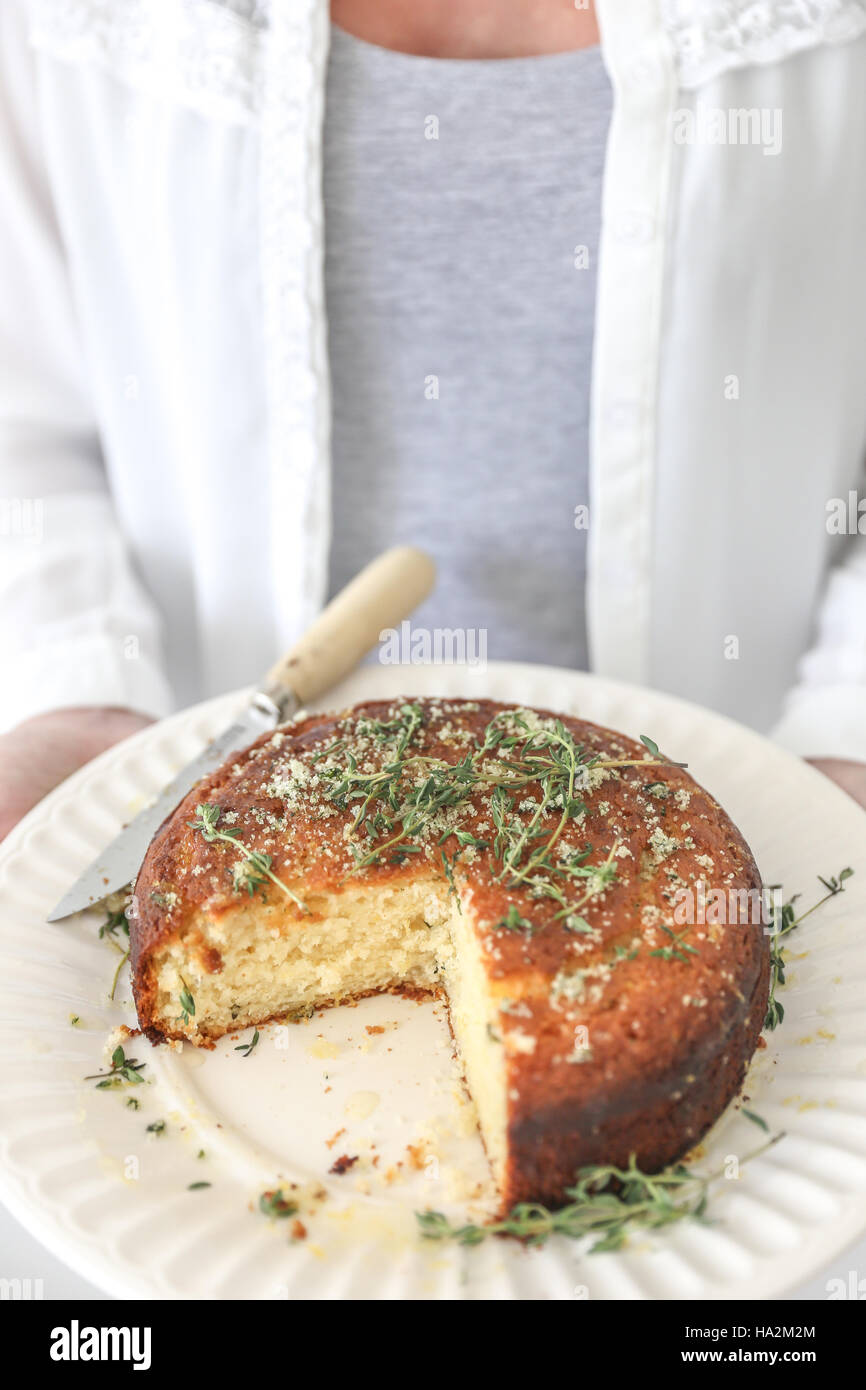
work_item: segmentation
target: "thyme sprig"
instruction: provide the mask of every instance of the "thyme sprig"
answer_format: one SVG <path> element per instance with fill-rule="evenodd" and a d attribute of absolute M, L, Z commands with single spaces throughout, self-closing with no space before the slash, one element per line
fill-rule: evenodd
<path fill-rule="evenodd" d="M 771 936 L 770 979 L 770 990 L 764 1028 L 769 1031 L 774 1030 L 784 1019 L 784 1007 L 776 996 L 777 989 L 785 985 L 786 973 L 785 943 L 788 936 L 809 916 L 827 901 L 845 891 L 845 882 L 853 876 L 854 870 L 847 866 L 836 875 L 827 877 L 817 876 L 826 891 L 814 904 L 797 916 L 795 906 L 800 896 L 796 894 L 780 907 L 771 899 L 769 932 Z M 770 885 L 770 892 L 775 891 L 780 885 Z"/>
<path fill-rule="evenodd" d="M 120 955 L 120 959 L 115 970 L 109 995 L 110 1000 L 114 1000 L 117 986 L 122 968 L 129 959 L 130 952 L 129 945 L 129 925 L 125 908 L 114 910 L 109 909 L 106 920 L 99 929 L 98 934 L 99 938 L 107 940 Z M 118 934 L 125 940 L 125 946 L 115 939 Z"/>
<path fill-rule="evenodd" d="M 588 934 L 592 929 L 580 911 L 594 898 L 605 891 L 616 879 L 615 857 L 621 841 L 616 839 L 602 863 L 586 866 L 583 861 L 591 851 L 591 846 L 565 861 L 553 863 L 546 860 L 540 862 L 536 870 L 536 878 L 531 885 L 534 896 L 551 898 L 560 904 L 560 909 L 554 916 L 554 920 L 561 920 L 568 931 Z M 550 875 L 568 879 L 585 880 L 586 886 L 576 899 L 569 900 L 560 884 L 540 875 L 538 871 L 546 868 Z"/>
<path fill-rule="evenodd" d="M 189 827 L 199 832 L 208 843 L 223 842 L 237 849 L 242 857 L 234 867 L 233 876 L 234 885 L 237 891 L 247 890 L 251 896 L 268 881 L 275 886 L 302 910 L 306 910 L 304 902 L 272 871 L 273 857 L 248 847 L 240 840 L 240 828 L 223 824 L 218 829 L 222 813 L 220 806 L 212 803 L 204 803 L 197 806 L 195 819 L 186 823 Z"/>
<path fill-rule="evenodd" d="M 656 1230 L 685 1219 L 705 1221 L 710 1185 L 724 1175 L 724 1168 L 706 1175 L 696 1173 L 681 1162 L 657 1174 L 642 1173 L 633 1154 L 625 1170 L 612 1165 L 591 1166 L 580 1169 L 574 1186 L 566 1190 L 570 1203 L 555 1211 L 536 1203 L 519 1203 L 503 1219 L 486 1224 L 452 1225 L 444 1214 L 432 1210 L 415 1213 L 423 1239 L 453 1240 L 460 1244 L 474 1246 L 491 1236 L 511 1236 L 533 1246 L 544 1245 L 551 1236 L 560 1235 L 573 1239 L 595 1236 L 589 1254 L 619 1250 L 635 1229 Z M 742 1160 L 748 1162 L 783 1137 L 780 1133 Z"/>
<path fill-rule="evenodd" d="M 110 939 L 114 945 L 118 945 L 114 940 L 115 934 L 119 932 L 128 940 L 129 936 L 129 925 L 125 909 L 108 910 L 106 922 L 99 928 L 98 935 L 100 939 Z"/>
<path fill-rule="evenodd" d="M 126 1058 L 123 1046 L 117 1046 L 113 1052 L 109 1071 L 86 1076 L 84 1080 L 97 1082 L 96 1089 L 105 1089 L 114 1088 L 127 1084 L 143 1084 L 144 1078 L 140 1075 L 146 1064 L 137 1062 L 136 1058 Z"/>
<path fill-rule="evenodd" d="M 234 1050 L 240 1052 L 245 1057 L 249 1057 L 259 1042 L 260 1036 L 258 1029 L 255 1029 L 252 1039 L 247 1043 L 243 1043 L 236 1046 Z"/>
<path fill-rule="evenodd" d="M 653 957 L 659 957 L 667 961 L 676 960 L 688 963 L 688 956 L 697 954 L 696 948 L 687 943 L 684 939 L 692 926 L 687 926 L 679 933 L 674 932 L 671 928 L 663 924 L 659 924 L 661 931 L 665 933 L 670 940 L 670 944 L 653 949 L 648 954 Z"/>
<path fill-rule="evenodd" d="M 456 824 L 456 813 L 474 796 L 487 793 L 495 836 L 492 845 L 497 880 L 508 887 L 527 887 L 535 898 L 553 898 L 559 906 L 553 920 L 563 920 L 569 931 L 590 931 L 580 909 L 615 880 L 616 842 L 601 865 L 585 863 L 594 850 L 591 845 L 563 855 L 559 843 L 568 824 L 587 810 L 583 794 L 595 769 L 673 764 L 645 734 L 640 737 L 648 753 L 640 758 L 607 759 L 578 743 L 559 719 L 535 728 L 519 710 L 494 715 L 471 750 L 455 764 L 411 749 L 412 741 L 423 725 L 423 712 L 418 704 L 403 704 L 391 721 L 359 721 L 355 732 L 385 745 L 389 759 L 373 773 L 361 769 L 345 738 L 334 741 L 314 757 L 326 795 L 341 811 L 355 810 L 349 832 L 356 872 L 376 863 L 400 863 L 407 855 L 424 852 L 417 840 L 434 828 L 440 845 L 454 834 L 461 849 L 450 858 L 442 851 L 446 874 L 453 891 L 456 860 L 464 846 L 489 847 Z M 517 794 L 529 788 L 538 789 L 529 818 L 518 815 Z M 574 880 L 584 880 L 575 900 L 564 891 Z M 442 817 L 451 811 L 451 821 L 440 835 Z M 519 923 L 506 920 L 503 925 L 521 928 Z"/>

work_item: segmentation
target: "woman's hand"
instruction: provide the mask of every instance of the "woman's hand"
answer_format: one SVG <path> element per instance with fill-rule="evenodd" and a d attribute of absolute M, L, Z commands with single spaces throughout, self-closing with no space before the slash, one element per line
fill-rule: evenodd
<path fill-rule="evenodd" d="M 866 809 L 866 763 L 857 761 L 823 758 L 810 758 L 809 762 L 832 780 L 862 806 Z"/>
<path fill-rule="evenodd" d="M 152 722 L 150 718 L 126 709 L 89 707 L 51 711 L 24 721 L 0 737 L 0 841 L 4 838 L 18 821 L 43 797 L 73 772 L 107 748 Z"/>

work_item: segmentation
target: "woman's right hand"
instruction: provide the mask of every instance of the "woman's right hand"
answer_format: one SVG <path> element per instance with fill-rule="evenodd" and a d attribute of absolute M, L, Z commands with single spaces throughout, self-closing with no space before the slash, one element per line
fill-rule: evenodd
<path fill-rule="evenodd" d="M 49 711 L 26 720 L 0 736 L 0 841 L 4 838 L 18 821 L 49 792 L 80 767 L 106 749 L 152 722 L 149 717 L 126 709 L 95 707 L 85 707 Z"/>

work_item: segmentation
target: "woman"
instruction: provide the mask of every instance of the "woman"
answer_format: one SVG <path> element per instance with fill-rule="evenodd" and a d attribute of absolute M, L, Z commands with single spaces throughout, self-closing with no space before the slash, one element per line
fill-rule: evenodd
<path fill-rule="evenodd" d="M 0 769 L 0 834 L 66 773 L 150 716 L 252 679 L 305 627 L 323 599 L 387 541 L 421 539 L 437 556 L 443 583 L 418 624 L 485 629 L 489 656 L 549 661 L 663 687 L 752 723 L 820 766 L 866 804 L 866 526 L 859 507 L 866 429 L 866 283 L 859 263 L 866 227 L 866 5 L 860 0 L 753 5 L 743 0 L 600 0 L 595 7 L 557 3 L 339 0 L 255 0 L 8 0 L 2 11 L 2 317 L 0 590 L 6 667 Z"/>

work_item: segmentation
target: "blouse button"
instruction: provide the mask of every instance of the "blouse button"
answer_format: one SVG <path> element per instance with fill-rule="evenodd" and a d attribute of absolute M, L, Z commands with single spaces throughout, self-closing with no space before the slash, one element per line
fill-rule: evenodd
<path fill-rule="evenodd" d="M 649 214 L 639 210 L 631 210 L 620 214 L 615 221 L 614 232 L 617 240 L 623 244 L 634 245 L 644 245 L 652 239 L 654 231 L 654 220 Z"/>

